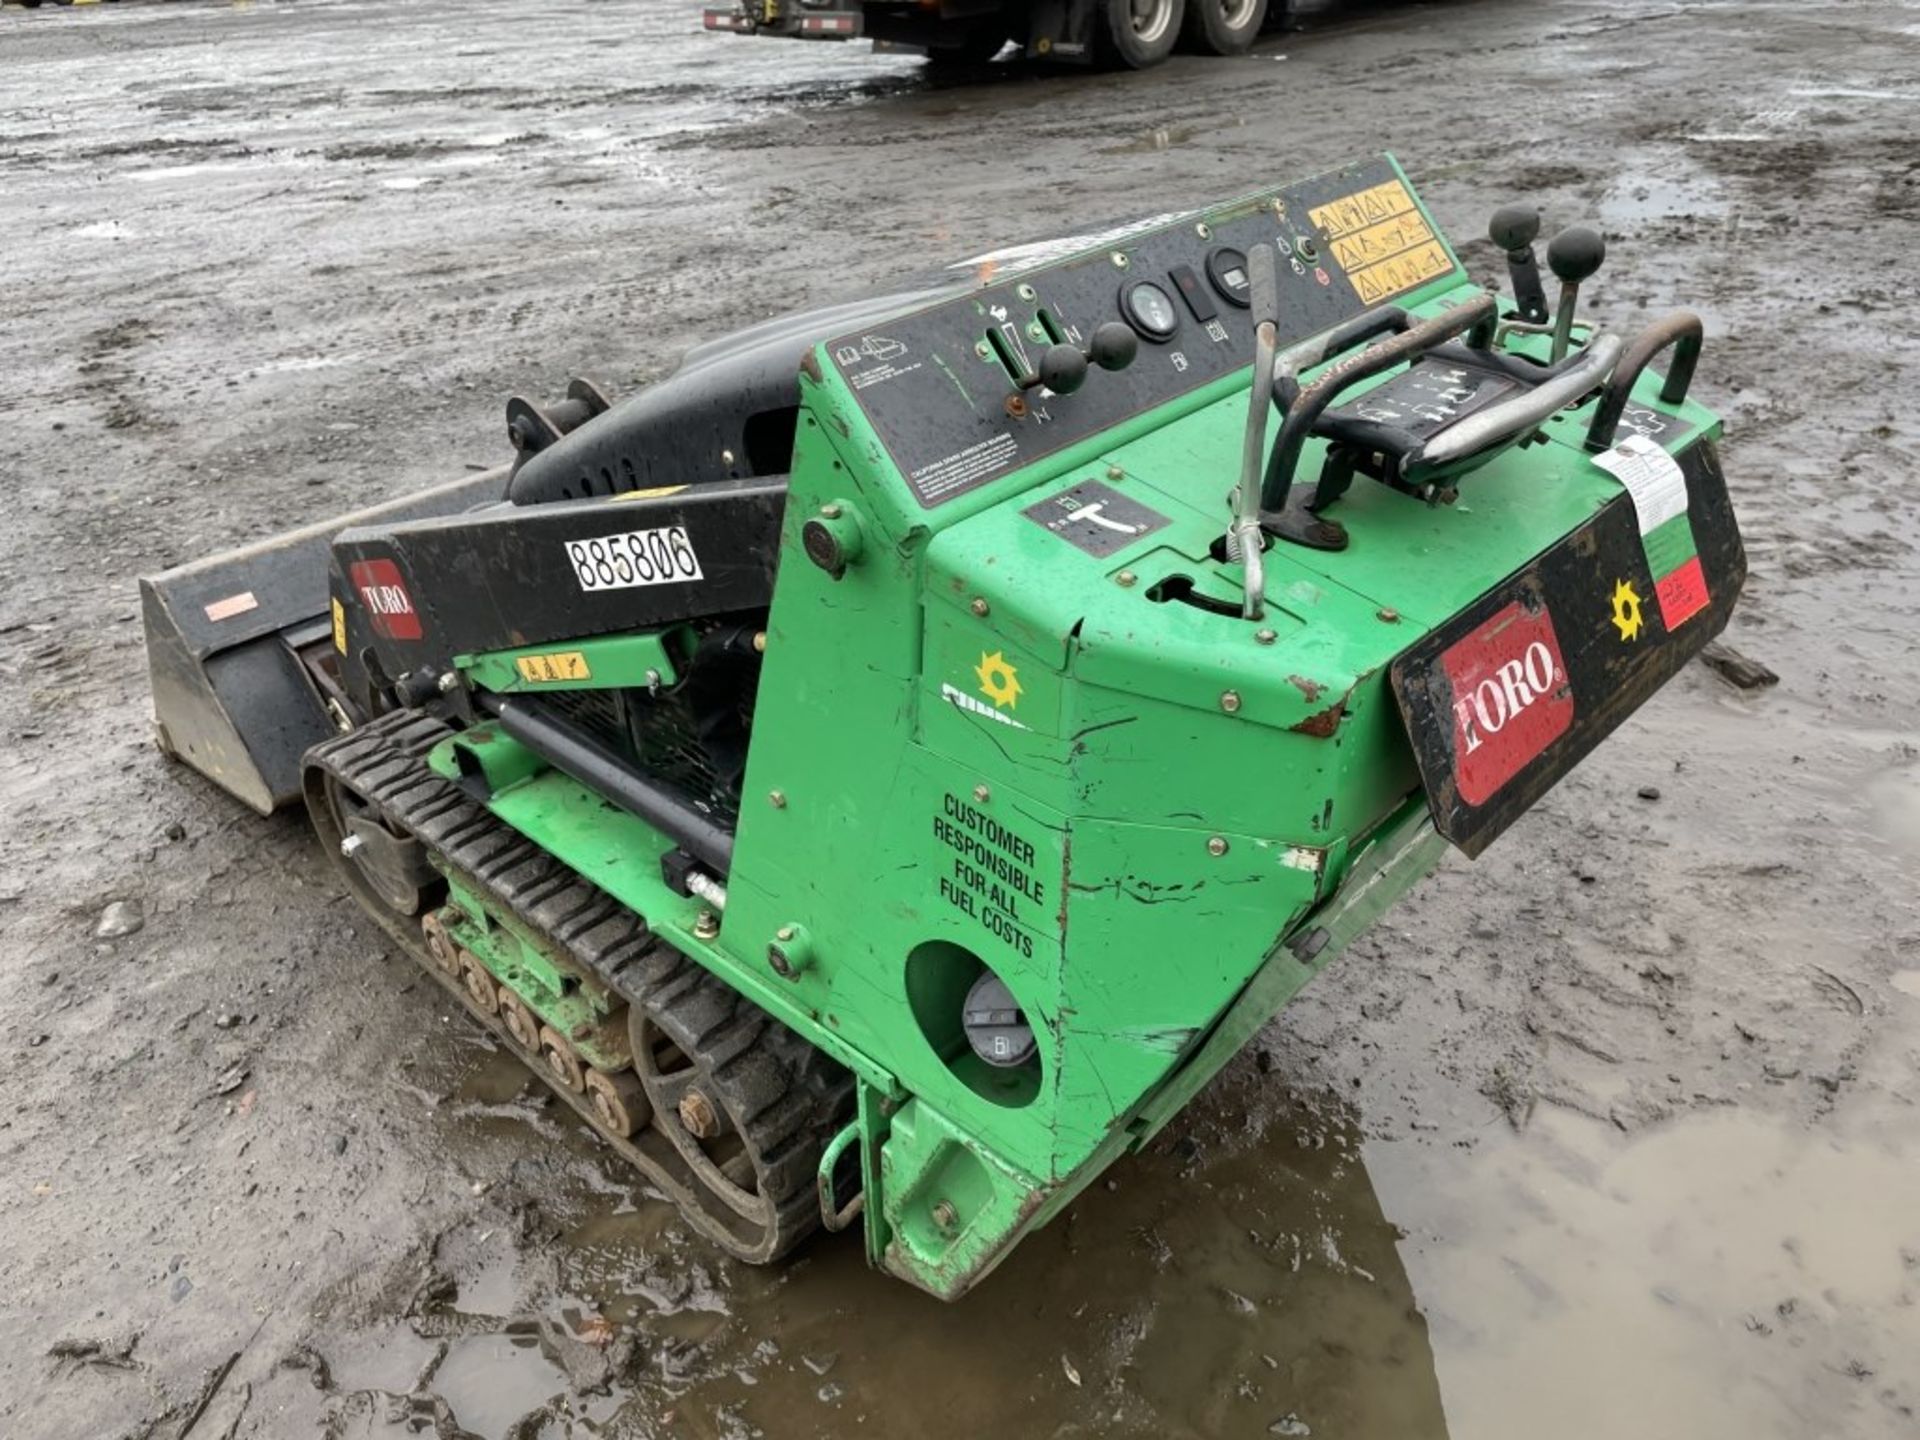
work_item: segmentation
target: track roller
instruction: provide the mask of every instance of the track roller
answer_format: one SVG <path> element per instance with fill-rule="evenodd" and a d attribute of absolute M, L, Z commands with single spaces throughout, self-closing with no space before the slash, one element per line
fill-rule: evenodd
<path fill-rule="evenodd" d="M 467 994 L 474 1004 L 490 1016 L 499 1012 L 499 987 L 490 973 L 472 952 L 461 949 L 458 954 L 461 977 Z"/>
<path fill-rule="evenodd" d="M 541 1053 L 541 1023 L 519 995 L 504 985 L 499 992 L 498 1013 L 511 1039 L 524 1050 L 534 1054 Z"/>
<path fill-rule="evenodd" d="M 550 1077 L 571 1093 L 577 1095 L 584 1094 L 586 1087 L 586 1069 L 570 1041 L 549 1026 L 541 1026 L 538 1036 L 539 1049 Z"/>
<path fill-rule="evenodd" d="M 631 1071 L 611 1073 L 590 1067 L 585 1074 L 585 1089 L 596 1115 L 611 1132 L 623 1138 L 630 1137 L 650 1119 L 650 1107 L 637 1076 Z"/>
<path fill-rule="evenodd" d="M 421 926 L 428 952 L 436 964 L 449 975 L 459 977 L 461 973 L 460 948 L 452 938 L 442 921 L 439 911 L 431 911 L 422 918 Z"/>

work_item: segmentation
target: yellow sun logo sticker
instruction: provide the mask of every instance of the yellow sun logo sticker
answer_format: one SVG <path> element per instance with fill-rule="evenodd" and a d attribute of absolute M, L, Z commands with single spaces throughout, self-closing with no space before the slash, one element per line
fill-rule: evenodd
<path fill-rule="evenodd" d="M 999 709 L 1015 708 L 1023 688 L 1019 682 L 1015 666 L 1006 660 L 1002 652 L 984 653 L 974 672 L 978 677 L 981 693 Z"/>
<path fill-rule="evenodd" d="M 1625 642 L 1637 639 L 1644 627 L 1641 600 L 1630 581 L 1618 580 L 1612 596 L 1612 622 L 1619 631 L 1621 640 Z"/>

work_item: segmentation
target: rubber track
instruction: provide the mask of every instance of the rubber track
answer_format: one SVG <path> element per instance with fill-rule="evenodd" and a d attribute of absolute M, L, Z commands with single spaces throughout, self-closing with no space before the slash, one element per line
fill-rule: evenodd
<path fill-rule="evenodd" d="M 724 1223 L 734 1213 L 693 1175 L 660 1127 L 678 1120 L 660 1116 L 630 1141 L 607 1132 L 587 1104 L 552 1081 L 538 1057 L 528 1055 L 432 962 L 416 924 L 383 908 L 373 914 L 448 991 L 675 1202 L 695 1227 L 743 1260 L 765 1264 L 790 1250 L 820 1225 L 815 1177 L 823 1145 L 852 1112 L 853 1082 L 849 1073 L 735 990 L 652 934 L 643 917 L 596 888 L 426 766 L 428 752 L 455 732 L 431 716 L 401 710 L 310 749 L 305 765 L 327 771 L 379 809 L 394 829 L 418 836 L 445 867 L 460 874 L 631 1006 L 643 1007 L 680 1048 L 709 1071 L 710 1082 L 757 1162 L 760 1195 L 771 1202 L 771 1215 L 755 1217 L 766 1229 L 750 1241 Z"/>

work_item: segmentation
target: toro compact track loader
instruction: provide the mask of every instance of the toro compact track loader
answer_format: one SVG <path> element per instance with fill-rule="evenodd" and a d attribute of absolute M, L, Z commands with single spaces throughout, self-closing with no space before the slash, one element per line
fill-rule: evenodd
<path fill-rule="evenodd" d="M 584 381 L 556 405 L 509 402 L 513 465 L 142 583 L 161 744 L 261 811 L 301 799 L 348 889 L 471 1012 L 724 1250 L 771 1262 L 817 1229 L 862 1224 L 870 1262 L 947 1299 L 966 1291 L 1118 1156 L 1150 1139 L 1281 1006 L 1453 846 L 1476 855 L 1723 627 L 1746 573 L 1709 413 L 1687 398 L 1702 329 L 1686 311 L 1624 338 L 1576 317 L 1601 237 L 1575 227 L 1547 248 L 1562 289 L 1551 312 L 1533 254 L 1539 217 L 1515 207 L 1494 217 L 1515 290 L 1507 305 L 1473 283 L 1394 160 L 1384 156 L 1228 203 L 971 260 L 915 289 L 763 326 L 694 352 L 675 376 L 616 405 Z"/>

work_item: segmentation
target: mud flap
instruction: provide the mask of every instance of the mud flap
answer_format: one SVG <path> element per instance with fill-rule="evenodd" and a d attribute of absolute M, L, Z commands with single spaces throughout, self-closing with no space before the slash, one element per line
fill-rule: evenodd
<path fill-rule="evenodd" d="M 302 657 L 331 649 L 328 578 L 329 549 L 333 537 L 346 527 L 451 514 L 495 501 L 503 494 L 509 472 L 502 468 L 467 476 L 388 504 L 346 515 L 139 581 L 159 745 L 264 815 L 301 797 L 301 755 L 339 728 Z"/>
<path fill-rule="evenodd" d="M 1480 853 L 1723 629 L 1747 575 L 1744 551 L 1715 448 L 1703 441 L 1675 457 L 1686 485 L 1685 505 L 1675 518 L 1644 536 L 1634 502 L 1624 492 L 1579 529 L 1395 660 L 1390 680 L 1422 775 L 1436 830 L 1470 857 Z"/>

